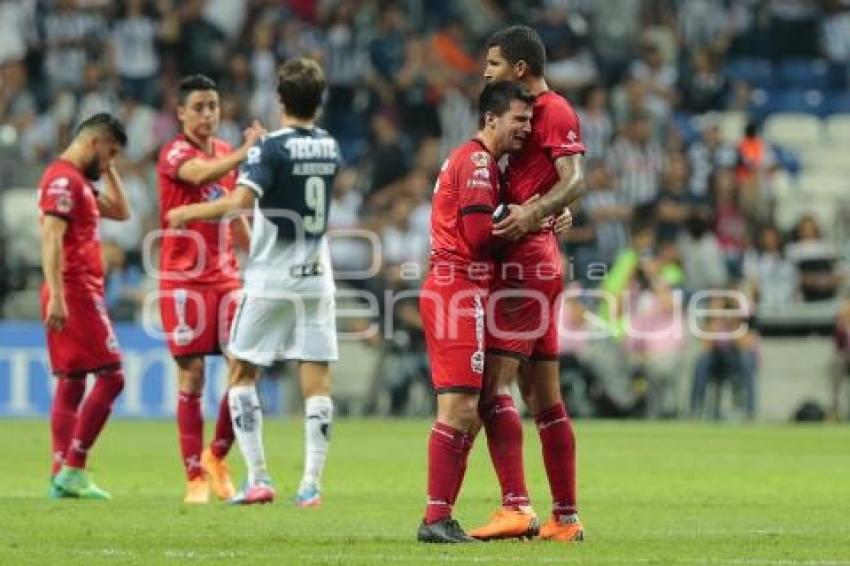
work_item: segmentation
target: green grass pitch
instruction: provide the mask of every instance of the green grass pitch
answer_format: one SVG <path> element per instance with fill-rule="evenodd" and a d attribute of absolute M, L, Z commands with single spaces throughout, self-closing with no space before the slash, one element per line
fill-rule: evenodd
<path fill-rule="evenodd" d="M 265 435 L 270 467 L 279 491 L 279 501 L 270 506 L 237 508 L 218 503 L 190 508 L 180 504 L 183 483 L 173 422 L 110 422 L 90 462 L 99 483 L 114 494 L 113 502 L 47 501 L 48 422 L 0 421 L 0 564 L 339 564 L 542 564 L 603 563 L 784 565 L 789 564 L 850 564 L 850 426 L 716 426 L 690 423 L 578 422 L 581 514 L 588 538 L 581 546 L 541 542 L 506 542 L 448 547 L 419 545 L 413 541 L 424 503 L 426 435 L 430 424 L 424 421 L 338 421 L 336 425 L 325 481 L 325 505 L 316 509 L 297 510 L 287 502 L 299 479 L 301 462 L 301 421 L 267 419 Z M 455 516 L 470 529 L 484 520 L 496 506 L 498 492 L 482 438 L 477 443 Z M 548 492 L 534 429 L 526 428 L 527 476 L 537 511 L 544 516 L 549 510 Z M 234 452 L 230 460 L 238 478 L 243 474 L 240 457 Z"/>

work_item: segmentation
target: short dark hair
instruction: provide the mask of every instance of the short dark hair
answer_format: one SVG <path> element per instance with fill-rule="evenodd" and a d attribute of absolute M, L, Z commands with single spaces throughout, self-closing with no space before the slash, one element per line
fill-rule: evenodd
<path fill-rule="evenodd" d="M 293 117 L 304 119 L 310 119 L 314 118 L 321 103 L 326 84 L 325 78 L 320 65 L 312 58 L 297 58 L 285 62 L 280 68 L 278 75 L 278 85 L 277 90 L 280 102 L 284 107 L 285 113 Z"/>
<path fill-rule="evenodd" d="M 78 136 L 82 133 L 88 131 L 103 131 L 107 132 L 124 148 L 127 142 L 127 136 L 125 128 L 123 124 L 119 119 L 108 113 L 102 112 L 94 115 L 81 122 L 76 128 L 74 133 L 74 137 Z"/>
<path fill-rule="evenodd" d="M 534 97 L 523 84 L 505 80 L 487 84 L 479 95 L 478 108 L 479 128 L 483 128 L 485 124 L 485 117 L 486 113 L 490 113 L 500 116 L 509 110 L 512 101 L 517 100 L 521 101 L 527 104 L 533 104 Z"/>
<path fill-rule="evenodd" d="M 199 74 L 184 76 L 179 83 L 178 88 L 180 104 L 184 105 L 192 92 L 199 91 L 213 91 L 218 92 L 218 87 L 214 80 L 205 75 Z"/>
<path fill-rule="evenodd" d="M 530 27 L 521 25 L 514 25 L 496 32 L 491 36 L 487 44 L 488 49 L 494 47 L 499 47 L 501 53 L 512 65 L 520 61 L 525 61 L 531 74 L 537 77 L 543 77 L 546 60 L 546 54 L 544 45 L 538 33 Z"/>

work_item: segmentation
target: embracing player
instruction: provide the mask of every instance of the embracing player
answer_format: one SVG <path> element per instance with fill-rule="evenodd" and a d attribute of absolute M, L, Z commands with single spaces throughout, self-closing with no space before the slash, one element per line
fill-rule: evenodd
<path fill-rule="evenodd" d="M 484 374 L 485 306 L 492 273 L 492 253 L 497 244 L 492 234 L 492 215 L 500 199 L 500 172 L 497 162 L 503 154 L 520 150 L 531 130 L 531 105 L 533 98 L 521 84 L 507 81 L 488 84 L 479 96 L 479 130 L 473 138 L 455 150 L 444 163 L 434 190 L 431 224 L 432 247 L 428 274 L 422 288 L 420 307 L 438 408 L 437 418 L 431 429 L 428 446 L 428 496 L 426 510 L 416 538 L 422 542 L 447 543 L 473 542 L 452 517 L 452 509 L 460 489 L 477 424 L 477 408 Z"/>
<path fill-rule="evenodd" d="M 86 469 L 87 456 L 109 417 L 114 401 L 123 389 L 124 380 L 121 354 L 104 302 L 104 274 L 98 230 L 100 217 L 125 221 L 129 216 L 129 208 L 122 184 L 113 162 L 127 142 L 124 126 L 110 114 L 100 113 L 89 118 L 78 125 L 72 143 L 45 171 L 39 184 L 38 197 L 41 224 L 43 269 L 45 281 L 41 294 L 42 317 L 46 327 L 47 347 L 52 371 L 57 379 L 51 415 L 53 459 L 49 494 L 53 497 L 75 497 L 89 499 L 110 499 L 110 495 L 95 485 Z M 85 401 L 86 377 L 94 373 L 95 384 Z M 105 189 L 101 193 L 92 183 L 103 176 Z"/>
<path fill-rule="evenodd" d="M 248 469 L 248 482 L 233 501 L 245 504 L 271 502 L 275 495 L 266 466 L 262 437 L 262 414 L 256 388 L 260 366 L 269 366 L 276 360 L 297 360 L 305 403 L 305 470 L 294 502 L 303 507 L 320 504 L 320 479 L 326 461 L 333 410 L 331 398 L 329 362 L 337 360 L 335 290 L 326 232 L 330 201 L 329 192 L 339 168 L 340 154 L 336 140 L 314 124 L 326 84 L 321 68 L 314 60 L 304 58 L 287 61 L 281 68 L 278 79 L 278 92 L 283 112 L 283 127 L 267 136 L 250 150 L 234 191 L 218 201 L 176 208 L 168 215 L 173 228 L 201 219 L 215 219 L 253 209 L 254 215 L 250 252 L 245 271 L 244 293 L 230 335 L 228 350 L 235 360 L 231 367 L 229 399 L 236 437 Z"/>
<path fill-rule="evenodd" d="M 168 230 L 167 214 L 174 208 L 182 205 L 213 201 L 231 192 L 235 185 L 237 168 L 264 131 L 256 124 L 246 131 L 243 145 L 234 151 L 226 142 L 215 137 L 220 120 L 220 102 L 216 84 L 203 74 L 184 77 L 179 86 L 178 118 L 181 124 L 181 133 L 162 147 L 157 165 L 162 233 L 160 257 L 160 314 L 169 349 L 177 365 L 178 382 L 177 420 L 181 453 L 187 478 L 185 503 L 208 503 L 210 488 L 220 498 L 229 500 L 235 493 L 225 459 L 233 441 L 233 432 L 226 393 L 221 401 L 214 436 L 209 447 L 203 450 L 202 396 L 205 383 L 205 356 L 222 354 L 220 344 L 225 343 L 239 298 L 241 284 L 233 246 L 234 237 L 246 250 L 249 237 L 245 218 L 237 217 L 226 225 L 216 222 L 191 222 L 181 231 Z"/>
<path fill-rule="evenodd" d="M 525 26 L 513 26 L 495 33 L 488 42 L 485 73 L 487 81 L 511 80 L 523 84 L 535 96 L 531 134 L 521 153 L 509 158 L 506 175 L 505 201 L 510 203 L 510 215 L 495 226 L 494 234 L 515 241 L 504 249 L 490 293 L 493 320 L 488 325 L 485 389 L 482 393 L 480 415 L 487 435 L 491 458 L 502 489 L 502 505 L 488 524 L 470 533 L 480 539 L 519 537 L 534 534 L 538 520 L 530 507 L 522 460 L 522 432 L 521 423 L 508 388 L 517 375 L 524 401 L 534 415 L 542 447 L 543 458 L 553 500 L 552 518 L 540 527 L 540 538 L 563 541 L 582 541 L 583 530 L 577 514 L 576 498 L 575 437 L 560 393 L 558 360 L 557 303 L 563 288 L 563 273 L 557 239 L 552 231 L 537 232 L 542 218 L 565 214 L 565 208 L 582 197 L 584 185 L 582 163 L 584 150 L 577 115 L 565 99 L 549 89 L 544 78 L 545 50 L 538 33 Z"/>

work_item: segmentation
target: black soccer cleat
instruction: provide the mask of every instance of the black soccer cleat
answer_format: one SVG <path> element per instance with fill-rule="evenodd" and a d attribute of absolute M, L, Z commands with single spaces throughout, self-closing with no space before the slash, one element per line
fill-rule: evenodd
<path fill-rule="evenodd" d="M 417 534 L 417 541 L 427 543 L 467 543 L 480 542 L 466 534 L 457 521 L 451 518 L 447 518 L 427 525 L 424 521 L 420 525 Z"/>

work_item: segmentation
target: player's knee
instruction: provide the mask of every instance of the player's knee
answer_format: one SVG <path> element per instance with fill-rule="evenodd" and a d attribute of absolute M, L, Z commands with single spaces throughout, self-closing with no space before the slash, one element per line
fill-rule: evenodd
<path fill-rule="evenodd" d="M 234 360 L 230 369 L 230 386 L 252 385 L 256 382 L 258 373 L 257 367 L 250 363 L 240 360 Z"/>
<path fill-rule="evenodd" d="M 103 385 L 107 387 L 111 397 L 114 399 L 116 397 L 123 391 L 125 383 L 123 372 L 119 367 L 114 369 L 99 371 L 97 374 L 98 379 L 102 381 Z"/>
<path fill-rule="evenodd" d="M 455 417 L 461 426 L 459 428 L 465 431 L 469 431 L 478 420 L 477 407 L 478 409 L 478 399 L 474 396 L 470 396 L 461 400 L 455 405 Z"/>
<path fill-rule="evenodd" d="M 533 388 L 527 385 L 519 387 L 520 391 L 523 402 L 528 408 L 532 414 L 536 414 L 538 407 L 538 401 L 537 397 Z"/>
<path fill-rule="evenodd" d="M 454 428 L 465 432 L 469 431 L 478 420 L 478 395 L 468 395 L 448 394 L 446 395 L 440 395 L 438 399 L 438 411 L 437 420 Z"/>
<path fill-rule="evenodd" d="M 179 369 L 179 387 L 182 392 L 186 393 L 199 394 L 203 391 L 205 378 L 204 380 L 205 365 L 203 357 L 192 357 L 190 358 L 183 358 L 177 361 Z"/>

